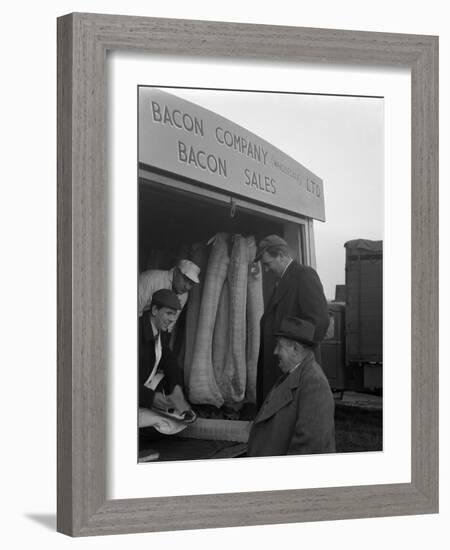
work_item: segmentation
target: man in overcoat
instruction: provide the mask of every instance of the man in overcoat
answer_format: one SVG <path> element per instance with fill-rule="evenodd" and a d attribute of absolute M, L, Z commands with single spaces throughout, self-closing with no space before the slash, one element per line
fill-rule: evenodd
<path fill-rule="evenodd" d="M 264 270 L 272 272 L 277 279 L 277 283 L 266 307 L 260 323 L 260 346 L 257 373 L 257 403 L 258 409 L 281 373 L 275 361 L 274 352 L 276 342 L 275 335 L 279 330 L 283 318 L 289 316 L 295 317 L 310 321 L 315 327 L 313 339 L 313 349 L 316 359 L 320 364 L 320 351 L 319 344 L 326 334 L 329 322 L 328 307 L 322 284 L 316 271 L 308 266 L 301 265 L 290 257 L 286 241 L 277 235 L 270 235 L 259 243 L 255 261 L 260 261 Z"/>
<path fill-rule="evenodd" d="M 279 330 L 276 334 L 277 342 L 275 351 L 282 374 L 273 387 L 259 410 L 251 429 L 248 444 L 247 456 L 274 456 L 291 454 L 296 455 L 335 452 L 334 403 L 334 399 L 327 379 L 321 368 L 315 360 L 311 347 L 314 342 L 315 326 L 308 321 L 290 317 L 283 319 Z"/>

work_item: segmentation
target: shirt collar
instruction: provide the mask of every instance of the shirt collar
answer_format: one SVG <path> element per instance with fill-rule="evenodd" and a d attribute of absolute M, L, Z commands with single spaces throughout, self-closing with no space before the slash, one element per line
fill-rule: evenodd
<path fill-rule="evenodd" d="M 289 370 L 287 374 L 288 375 L 294 372 L 305 360 L 305 359 L 311 355 L 311 350 L 308 350 L 303 357 L 302 360 Z"/>
<path fill-rule="evenodd" d="M 282 384 L 291 374 L 295 372 L 295 370 L 299 367 L 301 363 L 299 363 L 296 365 L 291 369 L 287 372 L 285 372 L 279 377 L 274 386 L 275 387 L 276 387 Z"/>
<path fill-rule="evenodd" d="M 292 373 L 300 366 L 301 362 L 297 364 L 294 367 L 288 371 L 288 374 L 291 374 Z"/>
<path fill-rule="evenodd" d="M 152 330 L 154 338 L 155 338 L 159 335 L 160 331 L 158 331 L 154 324 L 152 319 L 150 317 L 150 323 Z"/>
<path fill-rule="evenodd" d="M 293 261 L 293 260 L 291 257 L 283 272 L 281 276 L 280 275 L 280 280 L 283 277 L 286 271 Z"/>

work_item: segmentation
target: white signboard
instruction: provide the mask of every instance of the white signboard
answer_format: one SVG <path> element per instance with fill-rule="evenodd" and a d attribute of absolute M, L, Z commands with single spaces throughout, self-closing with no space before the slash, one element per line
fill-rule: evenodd
<path fill-rule="evenodd" d="M 194 180 L 232 194 L 307 217 L 325 221 L 323 181 L 302 165 L 266 141 L 227 119 L 209 110 L 164 91 L 149 87 L 139 87 L 139 162 L 178 175 Z"/>

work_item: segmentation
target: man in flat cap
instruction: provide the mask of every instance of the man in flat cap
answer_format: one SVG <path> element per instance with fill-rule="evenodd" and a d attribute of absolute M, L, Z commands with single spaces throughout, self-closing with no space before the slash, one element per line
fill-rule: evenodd
<path fill-rule="evenodd" d="M 312 348 L 314 341 L 315 326 L 308 321 L 292 317 L 288 317 L 282 320 L 279 330 L 276 334 L 275 354 L 278 358 L 281 375 L 267 396 L 255 419 L 250 432 L 247 452 L 248 456 L 267 456 L 312 454 L 335 452 L 334 399 L 327 379 L 320 366 L 315 360 Z"/>
<path fill-rule="evenodd" d="M 144 311 L 148 310 L 150 306 L 154 292 L 161 289 L 168 289 L 174 291 L 177 295 L 180 304 L 180 308 L 175 316 L 173 321 L 169 327 L 169 332 L 171 331 L 180 312 L 186 303 L 188 298 L 189 292 L 195 284 L 199 283 L 200 268 L 193 262 L 187 259 L 183 259 L 178 261 L 176 265 L 169 271 L 152 269 L 144 272 L 139 275 L 138 288 L 138 313 L 140 318 Z"/>
<path fill-rule="evenodd" d="M 156 427 L 157 431 L 165 434 L 176 433 L 186 427 L 185 422 L 193 420 L 195 415 L 185 397 L 182 389 L 183 375 L 175 357 L 168 345 L 167 330 L 174 320 L 181 307 L 177 296 L 173 291 L 166 289 L 157 290 L 153 295 L 150 309 L 145 312 L 139 321 L 139 427 Z M 156 415 L 155 411 L 174 414 L 179 422 L 171 422 Z"/>
<path fill-rule="evenodd" d="M 312 346 L 316 359 L 320 364 L 320 351 L 319 344 L 326 334 L 329 322 L 328 307 L 322 284 L 316 271 L 308 266 L 301 265 L 291 258 L 286 241 L 277 235 L 270 235 L 259 242 L 255 261 L 260 261 L 263 269 L 273 273 L 276 278 L 276 285 L 263 314 L 260 325 L 261 333 L 257 375 L 257 406 L 260 407 L 265 398 L 279 376 L 280 372 L 273 355 L 275 347 L 275 335 L 280 328 L 281 320 L 287 316 L 291 316 L 307 320 L 315 326 L 312 342 Z"/>

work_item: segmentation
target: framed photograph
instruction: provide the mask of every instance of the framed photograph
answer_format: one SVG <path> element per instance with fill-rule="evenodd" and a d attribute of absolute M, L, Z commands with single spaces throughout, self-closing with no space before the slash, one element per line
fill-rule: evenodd
<path fill-rule="evenodd" d="M 58 531 L 74 536 L 309 521 L 438 512 L 438 283 L 438 41 L 436 37 L 70 13 L 58 20 Z M 288 304 L 275 334 L 266 335 L 269 313 L 282 298 L 285 275 L 295 268 L 314 275 L 311 303 L 322 304 L 323 330 L 318 337 L 320 315 Z M 301 393 L 292 425 L 286 400 L 274 405 L 300 371 L 292 396 L 301 391 L 310 364 L 320 372 L 322 391 L 314 394 L 309 421 L 300 427 L 299 419 L 308 418 L 307 394 Z"/>

